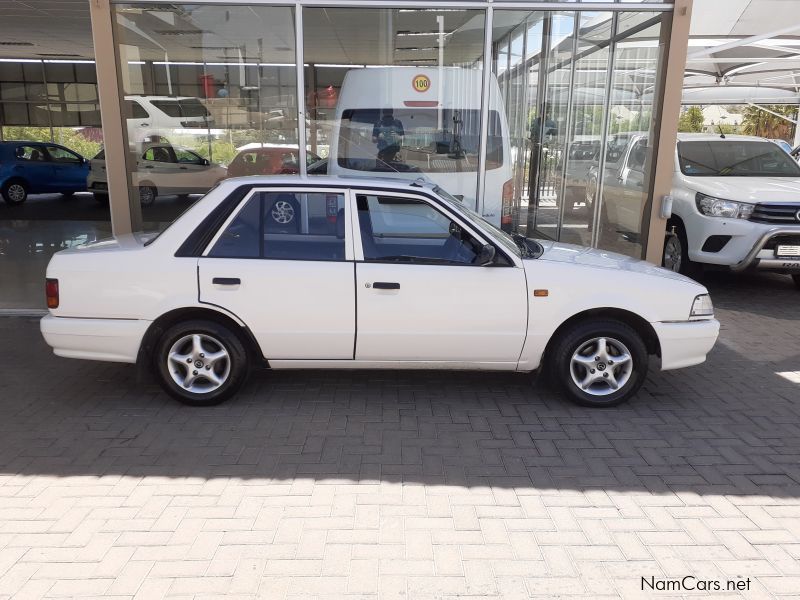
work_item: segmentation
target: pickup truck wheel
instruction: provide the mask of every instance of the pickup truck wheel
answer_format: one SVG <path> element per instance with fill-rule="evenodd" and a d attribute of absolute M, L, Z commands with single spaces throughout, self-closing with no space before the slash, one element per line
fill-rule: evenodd
<path fill-rule="evenodd" d="M 167 330 L 158 341 L 153 357 L 155 372 L 163 389 L 182 403 L 193 406 L 210 406 L 218 404 L 234 395 L 245 381 L 249 366 L 247 353 L 240 339 L 226 327 L 215 322 L 195 320 L 177 324 Z"/>
<path fill-rule="evenodd" d="M 648 353 L 641 336 L 627 324 L 614 320 L 581 321 L 562 333 L 556 341 L 550 362 L 552 381 L 559 385 L 570 400 L 582 406 L 595 407 L 609 407 L 623 403 L 636 393 L 645 380 L 648 369 Z"/>
<path fill-rule="evenodd" d="M 667 269 L 674 272 L 689 276 L 695 276 L 699 275 L 699 265 L 690 260 L 688 254 L 688 243 L 686 234 L 684 228 L 679 224 L 675 226 L 675 235 L 666 235 L 662 256 L 662 266 Z"/>
<path fill-rule="evenodd" d="M 797 288 L 800 289 L 800 274 L 794 274 L 793 273 L 792 278 Z"/>

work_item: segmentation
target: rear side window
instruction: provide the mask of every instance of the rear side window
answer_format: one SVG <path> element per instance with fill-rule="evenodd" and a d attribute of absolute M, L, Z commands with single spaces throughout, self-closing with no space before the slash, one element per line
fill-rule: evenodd
<path fill-rule="evenodd" d="M 48 160 L 42 148 L 35 146 L 30 146 L 26 145 L 17 147 L 16 152 L 16 157 L 18 160 L 38 162 Z"/>
<path fill-rule="evenodd" d="M 286 191 L 288 192 L 258 192 L 252 196 L 222 233 L 208 254 L 209 257 L 224 258 L 257 258 L 279 260 L 342 261 L 345 257 L 345 226 L 344 195 L 339 193 Z"/>
<path fill-rule="evenodd" d="M 149 116 L 145 109 L 136 101 L 125 101 L 124 103 L 126 110 L 127 114 L 127 118 L 138 119 L 147 119 Z"/>

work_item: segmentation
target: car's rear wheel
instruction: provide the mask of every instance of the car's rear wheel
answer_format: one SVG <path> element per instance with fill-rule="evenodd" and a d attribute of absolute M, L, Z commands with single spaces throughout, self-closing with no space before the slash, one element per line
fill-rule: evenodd
<path fill-rule="evenodd" d="M 246 349 L 237 335 L 225 326 L 211 321 L 194 320 L 177 324 L 168 329 L 159 340 L 153 357 L 155 370 L 160 383 L 165 391 L 183 403 L 192 406 L 210 406 L 218 404 L 234 395 L 245 381 L 249 367 Z"/>
<path fill-rule="evenodd" d="M 300 205 L 292 198 L 279 196 L 267 210 L 267 221 L 270 230 L 284 230 L 299 231 Z"/>
<path fill-rule="evenodd" d="M 157 196 L 157 191 L 155 187 L 148 185 L 143 185 L 138 187 L 139 198 L 141 205 L 146 206 L 152 205 L 154 203 Z"/>
<path fill-rule="evenodd" d="M 594 407 L 614 406 L 626 401 L 638 391 L 645 379 L 648 369 L 648 352 L 641 335 L 633 328 L 623 322 L 610 320 L 584 321 L 576 323 L 563 332 L 555 342 L 550 364 L 553 381 L 562 389 L 569 399 L 580 405 Z"/>
<path fill-rule="evenodd" d="M 23 181 L 13 180 L 4 185 L 2 189 L 2 194 L 5 202 L 11 205 L 18 205 L 23 203 L 26 201 L 28 194 L 28 186 Z"/>

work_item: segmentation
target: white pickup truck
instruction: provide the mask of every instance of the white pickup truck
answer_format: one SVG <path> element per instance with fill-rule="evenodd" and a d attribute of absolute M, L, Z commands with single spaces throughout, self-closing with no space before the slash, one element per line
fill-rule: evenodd
<path fill-rule="evenodd" d="M 748 269 L 768 270 L 790 274 L 800 289 L 800 166 L 777 145 L 763 138 L 729 135 L 724 137 L 714 134 L 679 134 L 675 157 L 675 169 L 671 194 L 673 198 L 672 215 L 668 222 L 662 261 L 663 267 L 685 274 L 696 273 L 701 265 L 720 265 L 739 272 Z M 624 152 L 613 162 L 607 162 L 602 215 L 619 230 L 638 234 L 642 225 L 641 206 L 634 206 L 626 190 L 634 188 L 641 193 L 647 147 L 647 134 L 632 135 Z M 596 176 L 596 166 L 589 170 L 589 177 Z"/>

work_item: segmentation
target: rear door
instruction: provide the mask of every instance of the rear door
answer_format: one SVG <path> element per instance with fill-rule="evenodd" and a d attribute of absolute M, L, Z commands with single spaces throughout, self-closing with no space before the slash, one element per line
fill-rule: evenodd
<path fill-rule="evenodd" d="M 217 183 L 211 179 L 214 174 L 209 166 L 205 164 L 206 162 L 201 156 L 185 148 L 173 147 L 176 173 L 176 185 L 186 193 L 205 193 Z"/>
<path fill-rule="evenodd" d="M 485 241 L 462 220 L 424 198 L 405 194 L 355 191 L 360 245 L 356 243 L 357 263 L 356 285 L 358 310 L 356 356 L 357 360 L 451 362 L 455 365 L 466 363 L 494 363 L 512 366 L 518 361 L 526 334 L 528 310 L 525 270 L 498 247 L 495 267 L 477 265 L 478 254 Z"/>
<path fill-rule="evenodd" d="M 254 190 L 221 228 L 199 261 L 200 301 L 223 307 L 238 316 L 251 330 L 267 359 L 353 359 L 355 335 L 355 299 L 352 239 L 346 190 L 311 187 L 307 188 L 274 188 Z"/>
<path fill-rule="evenodd" d="M 29 184 L 29 193 L 38 193 L 50 191 L 57 191 L 52 185 L 54 174 L 52 165 L 43 146 L 36 144 L 22 144 L 15 149 L 15 158 L 14 175 L 21 177 Z"/>

